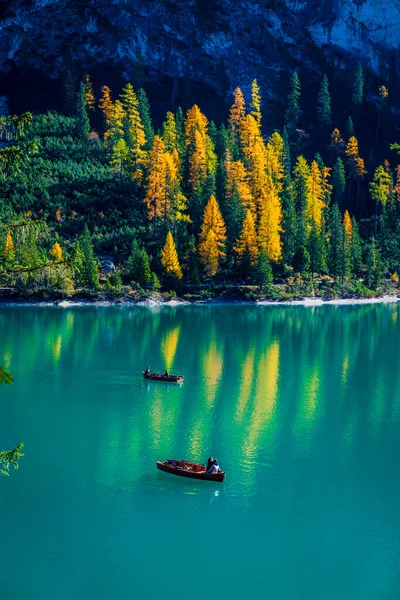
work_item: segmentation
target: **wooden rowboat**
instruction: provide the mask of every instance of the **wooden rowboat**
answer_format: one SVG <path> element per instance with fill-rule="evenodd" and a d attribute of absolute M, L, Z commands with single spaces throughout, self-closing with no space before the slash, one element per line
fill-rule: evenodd
<path fill-rule="evenodd" d="M 204 465 L 183 461 L 169 459 L 163 462 L 159 461 L 156 463 L 158 469 L 165 472 L 183 477 L 218 482 L 223 482 L 226 474 L 223 470 L 218 473 L 209 475 L 205 475 L 206 466 Z"/>
<path fill-rule="evenodd" d="M 179 383 L 183 382 L 184 378 L 183 376 L 179 375 L 178 376 L 174 375 L 165 376 L 164 374 L 158 374 L 154 373 L 146 374 L 144 371 L 143 374 L 144 379 L 156 381 L 167 382 L 174 382 Z"/>

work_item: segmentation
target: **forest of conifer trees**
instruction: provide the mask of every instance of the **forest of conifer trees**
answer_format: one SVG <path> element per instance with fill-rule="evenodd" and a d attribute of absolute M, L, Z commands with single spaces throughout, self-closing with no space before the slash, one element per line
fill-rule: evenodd
<path fill-rule="evenodd" d="M 162 290 L 188 293 L 191 289 L 230 286 L 255 286 L 264 295 L 275 297 L 316 295 L 327 296 L 367 296 L 397 287 L 400 262 L 400 166 L 393 167 L 387 159 L 375 165 L 371 147 L 360 148 L 356 130 L 363 127 L 363 106 L 367 103 L 363 70 L 358 66 L 349 83 L 349 109 L 343 134 L 332 110 L 329 80 L 324 74 L 315 104 L 315 120 L 305 128 L 302 122 L 301 83 L 297 73 L 292 73 L 283 122 L 268 134 L 263 128 L 262 93 L 254 79 L 249 99 L 236 87 L 227 122 L 218 126 L 207 118 L 198 105 L 167 113 L 161 126 L 155 131 L 146 92 L 127 84 L 117 98 L 106 85 L 96 99 L 90 77 L 86 75 L 79 87 L 75 117 L 52 113 L 0 118 L 0 176 L 2 180 L 0 211 L 0 274 L 2 287 L 24 292 L 50 290 L 63 296 L 86 291 L 118 293 L 131 290 L 141 293 Z M 397 143 L 390 146 L 390 117 L 389 90 L 383 85 L 377 90 L 375 144 L 376 154 L 396 158 Z"/>

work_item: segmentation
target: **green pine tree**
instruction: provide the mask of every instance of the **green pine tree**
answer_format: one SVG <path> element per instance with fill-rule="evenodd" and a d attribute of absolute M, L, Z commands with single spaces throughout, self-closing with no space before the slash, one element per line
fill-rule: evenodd
<path fill-rule="evenodd" d="M 77 133 L 82 137 L 87 138 L 90 132 L 90 122 L 88 114 L 86 98 L 86 93 L 85 86 L 83 82 L 81 82 L 77 96 Z"/>
<path fill-rule="evenodd" d="M 293 72 L 291 77 L 290 90 L 287 98 L 288 102 L 286 111 L 285 116 L 285 125 L 287 128 L 289 135 L 292 136 L 297 126 L 299 118 L 299 99 L 301 95 L 301 86 L 299 78 L 297 72 Z"/>
<path fill-rule="evenodd" d="M 144 130 L 146 142 L 144 149 L 148 150 L 152 147 L 153 143 L 154 135 L 154 130 L 152 122 L 150 105 L 146 94 L 143 88 L 140 88 L 137 93 L 137 97 L 139 101 L 139 111 L 140 117 Z"/>
<path fill-rule="evenodd" d="M 364 90 L 364 78 L 362 66 L 359 62 L 353 78 L 352 85 L 352 100 L 354 104 L 358 105 L 362 104 L 363 100 Z"/>
<path fill-rule="evenodd" d="M 80 239 L 80 245 L 83 253 L 84 259 L 81 275 L 82 284 L 85 288 L 93 290 L 99 290 L 99 277 L 98 268 L 94 252 L 91 235 L 87 225 L 85 225 L 85 229 Z"/>
<path fill-rule="evenodd" d="M 176 129 L 176 141 L 177 149 L 179 157 L 181 164 L 181 172 L 183 175 L 186 156 L 186 144 L 185 135 L 184 114 L 181 108 L 182 107 L 178 107 L 175 117 Z"/>
<path fill-rule="evenodd" d="M 376 290 L 379 285 L 381 281 L 382 275 L 382 262 L 379 250 L 376 244 L 375 238 L 373 236 L 368 248 L 367 259 L 367 284 L 368 288 Z"/>
<path fill-rule="evenodd" d="M 257 260 L 254 266 L 254 271 L 253 280 L 255 284 L 266 291 L 270 291 L 272 287 L 273 279 L 273 274 L 270 262 L 269 262 L 267 254 L 264 248 L 262 246 L 259 251 L 257 256 Z"/>
<path fill-rule="evenodd" d="M 347 121 L 346 128 L 346 135 L 348 141 L 350 138 L 355 136 L 355 132 L 352 118 L 349 116 Z"/>
<path fill-rule="evenodd" d="M 297 230 L 298 224 L 295 203 L 295 198 L 293 182 L 289 172 L 284 181 L 284 186 L 282 194 L 282 209 L 283 217 L 282 226 L 283 230 L 282 234 L 283 250 L 283 260 L 285 265 L 292 265 L 294 256 L 296 252 L 297 242 Z"/>
<path fill-rule="evenodd" d="M 310 270 L 313 280 L 315 273 L 325 273 L 327 269 L 326 264 L 326 251 L 323 233 L 319 231 L 316 222 L 312 219 L 311 229 L 309 234 L 307 247 L 310 258 Z"/>
<path fill-rule="evenodd" d="M 331 99 L 329 89 L 329 83 L 326 74 L 324 74 L 320 89 L 318 96 L 317 114 L 317 118 L 321 126 L 324 126 L 330 124 L 332 120 L 331 107 Z"/>
<path fill-rule="evenodd" d="M 350 254 L 350 258 L 351 270 L 354 275 L 358 276 L 361 274 L 363 266 L 362 257 L 362 247 L 358 224 L 355 218 L 356 217 L 352 217 L 352 232 Z"/>
<path fill-rule="evenodd" d="M 343 201 L 344 197 L 346 184 L 345 171 L 344 163 L 340 157 L 338 157 L 335 163 L 332 173 L 332 180 L 334 200 L 338 205 Z"/>
<path fill-rule="evenodd" d="M 329 274 L 333 276 L 343 276 L 343 264 L 342 260 L 343 242 L 344 233 L 341 214 L 337 203 L 334 203 L 332 207 L 331 207 L 329 223 L 329 251 L 328 258 Z"/>

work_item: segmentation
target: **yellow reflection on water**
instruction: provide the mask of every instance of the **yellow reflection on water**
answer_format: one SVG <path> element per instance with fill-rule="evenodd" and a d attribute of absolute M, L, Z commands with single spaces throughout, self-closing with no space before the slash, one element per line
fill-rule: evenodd
<path fill-rule="evenodd" d="M 173 329 L 167 331 L 161 343 L 161 350 L 165 366 L 169 371 L 173 364 L 179 340 L 181 328 L 180 324 Z"/>
<path fill-rule="evenodd" d="M 245 359 L 243 365 L 241 372 L 241 382 L 235 416 L 238 422 L 242 422 L 243 415 L 249 400 L 253 384 L 254 378 L 255 348 L 253 348 L 249 353 Z"/>
<path fill-rule="evenodd" d="M 57 337 L 52 343 L 51 347 L 53 359 L 56 363 L 60 360 L 62 345 L 62 338 L 61 334 L 57 336 Z"/>
<path fill-rule="evenodd" d="M 3 356 L 3 367 L 4 365 L 5 369 L 9 369 L 9 368 L 11 364 L 12 354 L 9 352 L 5 352 Z"/>
<path fill-rule="evenodd" d="M 215 340 L 215 331 L 213 331 L 213 338 L 210 343 L 207 350 L 202 358 L 202 369 L 204 376 L 204 385 L 207 401 L 207 405 L 210 407 L 214 403 L 222 373 L 223 363 L 222 357 Z"/>
<path fill-rule="evenodd" d="M 279 369 L 279 360 L 280 350 L 278 340 L 274 340 L 260 360 L 258 369 L 253 408 L 246 434 L 244 441 L 243 453 L 248 459 L 253 458 L 260 445 L 260 440 L 261 436 L 264 432 L 268 432 L 267 446 L 271 446 L 274 441 L 276 430 L 276 423 L 273 427 L 273 418 L 275 413 L 278 387 Z"/>
<path fill-rule="evenodd" d="M 349 365 L 349 356 L 347 353 L 346 356 L 344 358 L 342 366 L 342 374 L 341 378 L 343 383 L 346 383 L 348 377 Z"/>

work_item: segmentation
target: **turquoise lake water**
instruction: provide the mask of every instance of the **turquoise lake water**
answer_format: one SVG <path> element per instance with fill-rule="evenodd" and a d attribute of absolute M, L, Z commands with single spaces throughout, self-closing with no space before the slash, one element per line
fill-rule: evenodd
<path fill-rule="evenodd" d="M 156 309 L 119 307 L 95 308 L 4 307 L 0 309 L 0 362 L 14 374 L 14 384 L 0 388 L 0 448 L 10 448 L 24 440 L 26 453 L 18 470 L 0 479 L 0 599 L 5 600 L 217 599 L 324 600 L 400 600 L 400 306 L 384 305 L 303 307 L 201 306 Z M 155 462 L 170 457 L 205 461 L 211 453 L 228 473 L 225 483 L 193 482 L 156 471 Z M 140 371 L 147 366 L 159 371 L 165 368 L 185 376 L 184 385 L 143 382 Z"/>

